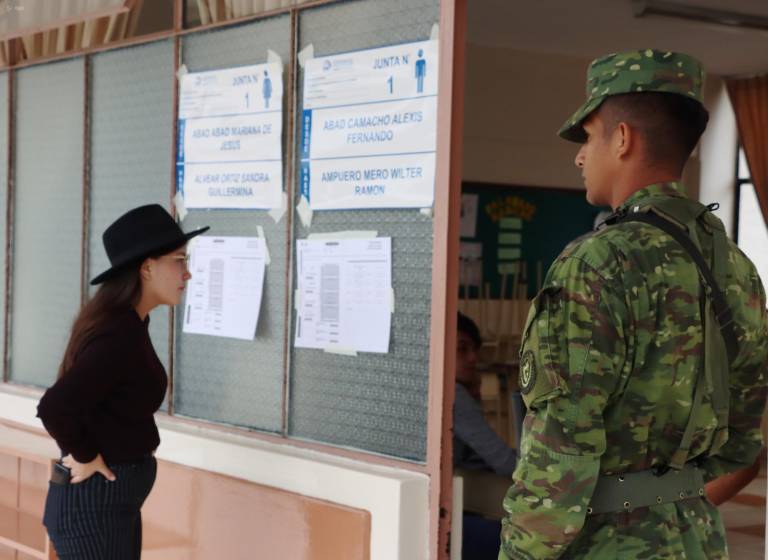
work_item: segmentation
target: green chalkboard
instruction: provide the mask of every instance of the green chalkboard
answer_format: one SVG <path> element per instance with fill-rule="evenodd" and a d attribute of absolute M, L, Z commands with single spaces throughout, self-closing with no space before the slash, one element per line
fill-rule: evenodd
<path fill-rule="evenodd" d="M 505 297 L 511 297 L 516 274 L 520 283 L 527 283 L 527 297 L 533 297 L 547 270 L 557 256 L 569 242 L 592 230 L 599 213 L 608 209 L 591 206 L 586 200 L 585 191 L 554 188 L 531 187 L 465 182 L 462 187 L 461 268 L 460 297 L 483 297 L 490 288 L 490 297 L 499 298 L 502 279 L 506 280 Z"/>

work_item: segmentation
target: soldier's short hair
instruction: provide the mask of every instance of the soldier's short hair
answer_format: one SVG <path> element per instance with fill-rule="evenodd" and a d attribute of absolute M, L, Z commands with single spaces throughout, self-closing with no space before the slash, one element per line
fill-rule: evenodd
<path fill-rule="evenodd" d="M 624 122 L 637 131 L 646 139 L 646 156 L 651 164 L 658 164 L 672 166 L 681 171 L 704 131 L 708 121 L 708 113 L 698 101 L 677 94 L 658 92 L 647 92 L 614 95 L 607 98 L 600 107 L 600 115 L 603 120 L 606 134 L 612 133 L 620 122 Z"/>

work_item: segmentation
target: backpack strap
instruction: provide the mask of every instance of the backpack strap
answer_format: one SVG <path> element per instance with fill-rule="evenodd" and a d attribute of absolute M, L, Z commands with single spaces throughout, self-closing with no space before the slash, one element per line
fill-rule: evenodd
<path fill-rule="evenodd" d="M 712 394 L 712 406 L 717 418 L 717 428 L 708 454 L 715 454 L 727 440 L 729 404 L 729 370 L 738 352 L 737 336 L 734 329 L 732 312 L 714 275 L 696 244 L 684 229 L 669 219 L 661 216 L 652 206 L 644 209 L 635 208 L 632 212 L 619 213 L 608 219 L 607 223 L 639 222 L 651 225 L 670 235 L 690 256 L 698 268 L 707 300 L 702 306 L 702 319 L 705 349 L 702 366 L 699 370 L 689 416 L 679 447 L 671 458 L 669 465 L 658 469 L 661 475 L 670 468 L 678 470 L 683 468 L 688 458 L 694 430 L 704 394 L 708 388 Z M 714 232 L 714 252 L 727 250 L 724 231 Z M 713 330 L 709 316 L 714 317 L 719 329 Z M 703 208 L 699 215 L 711 210 L 712 206 Z M 714 335 L 719 331 L 720 337 Z"/>
<path fill-rule="evenodd" d="M 617 215 L 615 219 L 605 223 L 641 222 L 652 225 L 662 230 L 678 242 L 687 252 L 697 266 L 704 282 L 707 295 L 711 300 L 716 319 L 725 342 L 729 365 L 732 364 L 738 352 L 737 336 L 733 326 L 733 314 L 727 303 L 724 292 L 720 288 L 711 269 L 706 262 L 701 252 L 684 230 L 670 221 L 658 215 L 651 209 L 647 211 L 633 212 L 621 215 Z"/>

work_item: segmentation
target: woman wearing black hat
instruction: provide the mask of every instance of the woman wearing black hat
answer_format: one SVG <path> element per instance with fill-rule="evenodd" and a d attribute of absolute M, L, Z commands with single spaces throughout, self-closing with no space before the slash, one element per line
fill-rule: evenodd
<path fill-rule="evenodd" d="M 112 266 L 90 282 L 101 286 L 75 319 L 56 382 L 43 396 L 38 407 L 38 416 L 61 449 L 63 460 L 55 466 L 45 506 L 44 522 L 60 560 L 135 560 L 141 556 L 141 506 L 151 490 L 156 474 L 156 463 L 153 453 L 159 443 L 159 434 L 153 416 L 162 403 L 167 385 L 166 373 L 153 348 L 148 331 L 149 312 L 160 304 L 173 305 L 180 303 L 185 285 L 191 276 L 186 265 L 186 245 L 189 239 L 206 231 L 207 227 L 185 234 L 170 215 L 158 204 L 133 209 L 118 219 L 104 232 L 103 241 Z"/>

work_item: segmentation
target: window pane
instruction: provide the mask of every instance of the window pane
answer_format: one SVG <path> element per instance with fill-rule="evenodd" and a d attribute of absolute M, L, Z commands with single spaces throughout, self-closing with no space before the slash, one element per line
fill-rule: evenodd
<path fill-rule="evenodd" d="M 13 225 L 13 284 L 11 304 L 11 381 L 47 387 L 54 380 L 81 297 L 81 245 L 82 239 L 83 185 L 84 59 L 78 58 L 62 62 L 25 68 L 18 71 L 16 81 L 14 218 Z"/>
<path fill-rule="evenodd" d="M 8 153 L 9 147 L 8 136 L 9 120 L 7 111 L 1 111 L 0 120 L 0 247 L 6 247 L 6 229 L 8 177 Z M 8 74 L 3 71 L 0 75 L 0 107 L 7 107 L 9 95 L 8 80 Z M 0 275 L 0 282 L 6 282 L 6 255 L 4 250 L 0 258 L 0 265 L 2 273 Z M 4 300 L 0 304 L 0 316 L 5 317 L 5 298 L 1 298 Z M 0 336 L 5 336 L 5 326 L 3 321 L 0 321 Z"/>
<path fill-rule="evenodd" d="M 412 210 L 354 210 L 314 212 L 311 232 L 333 232 L 364 229 L 376 230 L 381 237 L 392 237 L 392 284 L 396 297 L 389 354 L 367 353 L 352 357 L 299 348 L 292 352 L 289 433 L 295 437 L 365 450 L 420 461 L 426 461 L 426 448 L 433 225 L 431 218 Z M 440 11 L 438 0 L 366 0 L 355 2 L 340 2 L 303 11 L 299 18 L 300 48 L 313 43 L 316 56 L 427 39 Z M 296 220 L 296 238 L 306 238 L 310 232 Z M 299 181 L 294 179 L 294 187 L 298 192 Z M 302 84 L 303 74 L 300 70 L 298 83 Z M 302 99 L 297 110 L 300 115 Z"/>
<path fill-rule="evenodd" d="M 738 244 L 756 266 L 761 277 L 764 286 L 768 286 L 768 252 L 766 248 L 768 244 L 768 228 L 762 215 L 758 202 L 754 186 L 750 183 L 741 185 L 738 231 Z"/>
<path fill-rule="evenodd" d="M 286 250 L 288 225 L 285 219 L 277 223 L 263 210 L 191 209 L 184 221 L 184 230 L 192 230 L 202 226 L 211 226 L 211 234 L 219 236 L 258 236 L 258 226 L 262 226 L 272 260 L 265 271 L 263 300 L 255 339 L 250 341 L 183 333 L 183 309 L 178 309 L 176 327 L 174 405 L 177 414 L 273 432 L 281 432 L 283 417 L 283 394 L 285 363 L 284 343 L 288 263 Z M 237 26 L 187 35 L 182 42 L 183 61 L 191 73 L 266 62 L 267 50 L 272 49 L 286 62 L 290 56 L 291 23 L 288 14 Z"/>
<path fill-rule="evenodd" d="M 127 210 L 143 204 L 158 203 L 167 207 L 170 201 L 173 133 L 174 46 L 172 41 L 167 40 L 150 44 L 103 52 L 93 56 L 91 67 L 91 166 L 88 279 L 110 267 L 102 242 L 102 233 L 117 218 Z M 154 348 L 167 371 L 169 366 L 169 307 L 162 305 L 152 311 L 149 329 Z M 91 286 L 91 294 L 97 289 Z"/>

